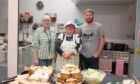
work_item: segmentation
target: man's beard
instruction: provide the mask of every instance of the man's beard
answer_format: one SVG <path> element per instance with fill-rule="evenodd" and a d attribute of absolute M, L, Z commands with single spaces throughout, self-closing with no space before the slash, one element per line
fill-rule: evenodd
<path fill-rule="evenodd" d="M 86 19 L 87 24 L 88 23 L 92 23 L 93 22 L 93 18 L 89 20 Z"/>

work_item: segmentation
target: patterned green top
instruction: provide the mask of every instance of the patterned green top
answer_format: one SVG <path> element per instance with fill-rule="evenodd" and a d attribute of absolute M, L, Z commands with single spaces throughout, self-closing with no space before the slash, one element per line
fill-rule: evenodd
<path fill-rule="evenodd" d="M 50 32 L 46 32 L 44 28 L 43 27 L 39 27 L 41 28 L 38 28 L 35 32 L 33 36 L 33 40 L 32 44 L 33 48 L 36 48 L 38 53 L 38 58 L 41 59 L 53 59 L 55 54 L 55 44 L 56 34 L 54 30 L 54 28 L 50 28 Z"/>

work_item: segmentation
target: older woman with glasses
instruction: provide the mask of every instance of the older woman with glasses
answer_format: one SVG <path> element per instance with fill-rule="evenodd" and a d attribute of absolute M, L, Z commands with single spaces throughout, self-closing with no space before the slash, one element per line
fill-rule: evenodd
<path fill-rule="evenodd" d="M 51 22 L 51 18 L 47 15 L 44 15 L 42 19 L 42 27 L 39 27 L 35 32 L 33 36 L 33 44 L 32 42 L 33 50 L 33 60 L 35 65 L 46 66 L 47 66 L 51 65 L 55 55 L 55 43 L 56 33 L 54 32 L 54 28 L 50 27 Z"/>

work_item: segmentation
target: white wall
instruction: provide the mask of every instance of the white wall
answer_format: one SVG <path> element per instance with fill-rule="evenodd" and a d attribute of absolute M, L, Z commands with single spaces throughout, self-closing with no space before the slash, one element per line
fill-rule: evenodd
<path fill-rule="evenodd" d="M 132 28 L 131 22 L 128 21 L 128 16 L 132 15 L 134 16 L 133 12 L 134 13 L 135 13 L 133 9 L 136 9 L 132 6 L 133 7 L 129 6 L 131 7 L 125 6 L 81 6 L 78 8 L 83 10 L 82 11 L 84 10 L 82 9 L 91 8 L 95 11 L 95 20 L 101 23 L 102 23 L 103 26 L 106 33 L 106 37 L 110 39 L 127 39 L 126 36 L 126 34 L 131 34 L 129 33 L 134 32 L 134 27 Z"/>
<path fill-rule="evenodd" d="M 0 0 L 0 33 L 7 33 L 8 27 L 8 0 Z"/>
<path fill-rule="evenodd" d="M 22 13 L 26 11 L 29 11 L 34 17 L 34 22 L 41 22 L 41 20 L 42 16 L 46 13 L 57 13 L 57 18 L 58 16 L 56 23 L 63 22 L 65 22 L 69 20 L 74 20 L 72 19 L 78 18 L 80 19 L 82 14 L 81 13 L 77 8 L 73 2 L 70 1 L 72 0 L 40 0 L 43 1 L 44 3 L 44 9 L 42 11 L 38 11 L 36 8 L 36 5 L 37 1 L 40 1 L 38 0 L 20 0 L 20 6 L 19 4 L 20 10 L 19 9 L 20 13 Z M 30 25 L 30 29 L 29 29 L 30 31 L 31 36 L 33 32 L 31 28 L 32 25 Z M 22 40 L 22 35 L 20 32 L 20 40 Z"/>
<path fill-rule="evenodd" d="M 103 6 L 99 5 L 91 6 L 92 5 L 86 6 L 88 5 L 84 6 L 79 5 L 78 8 L 82 11 L 83 11 L 87 8 L 92 8 L 95 12 L 95 20 L 98 22 L 102 23 L 103 27 L 104 28 L 107 40 L 108 41 L 118 42 L 130 44 L 129 45 L 132 49 L 134 46 L 134 41 L 131 39 L 127 37 L 129 35 L 134 33 L 135 29 L 135 23 L 134 21 L 132 22 L 128 20 L 129 15 L 130 16 L 133 16 L 135 20 L 136 9 L 136 5 L 134 4 L 130 6 L 119 6 L 113 5 L 115 6 L 107 5 L 109 6 L 105 5 Z"/>
<path fill-rule="evenodd" d="M 58 15 L 57 21 L 60 22 L 64 22 L 68 20 L 72 20 L 76 18 L 79 18 L 80 19 L 82 14 L 81 13 L 79 10 L 71 0 L 20 0 L 20 12 L 23 12 L 28 11 L 35 17 L 34 20 L 35 22 L 39 22 L 41 21 L 41 17 L 46 13 L 57 13 Z M 43 10 L 42 11 L 38 11 L 36 8 L 36 5 L 37 1 L 43 1 L 45 6 Z"/>
<path fill-rule="evenodd" d="M 58 17 L 56 23 L 61 22 L 65 22 L 69 20 L 73 20 L 73 19 L 77 18 L 83 21 L 83 11 L 87 8 L 92 8 L 95 12 L 95 17 L 96 21 L 101 22 L 103 26 L 106 34 L 106 38 L 114 41 L 119 40 L 121 42 L 127 42 L 127 43 L 132 45 L 129 46 L 133 47 L 133 40 L 128 39 L 126 36 L 127 35 L 133 33 L 134 33 L 134 27 L 131 22 L 128 21 L 128 16 L 132 16 L 131 15 L 135 17 L 135 4 L 131 6 L 110 6 L 105 5 L 105 6 L 94 5 L 75 6 L 75 4 L 70 0 L 41 0 L 44 2 L 45 6 L 43 10 L 41 11 L 36 10 L 36 6 L 35 6 L 37 1 L 40 1 L 38 0 L 20 0 L 20 12 L 30 11 L 29 12 L 34 16 L 34 22 L 40 22 L 43 15 L 48 12 L 57 13 L 58 15 Z M 32 34 L 32 31 L 29 32 Z M 30 29 L 31 31 L 31 28 Z M 128 41 L 125 41 L 126 40 Z"/>

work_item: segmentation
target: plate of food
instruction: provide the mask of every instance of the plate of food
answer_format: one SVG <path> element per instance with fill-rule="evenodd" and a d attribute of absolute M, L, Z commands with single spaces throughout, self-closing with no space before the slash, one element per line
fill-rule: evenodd
<path fill-rule="evenodd" d="M 28 67 L 25 67 L 25 71 L 29 73 L 27 73 L 22 75 L 17 75 L 13 82 L 10 82 L 10 84 L 51 84 L 51 79 L 53 75 L 54 71 L 53 67 L 51 66 L 45 67 L 47 66 L 32 66 Z"/>
<path fill-rule="evenodd" d="M 61 70 L 61 72 L 57 74 L 57 84 L 82 84 L 84 81 L 83 75 L 81 73 L 80 69 L 78 68 L 79 67 L 72 64 L 66 64 Z"/>

